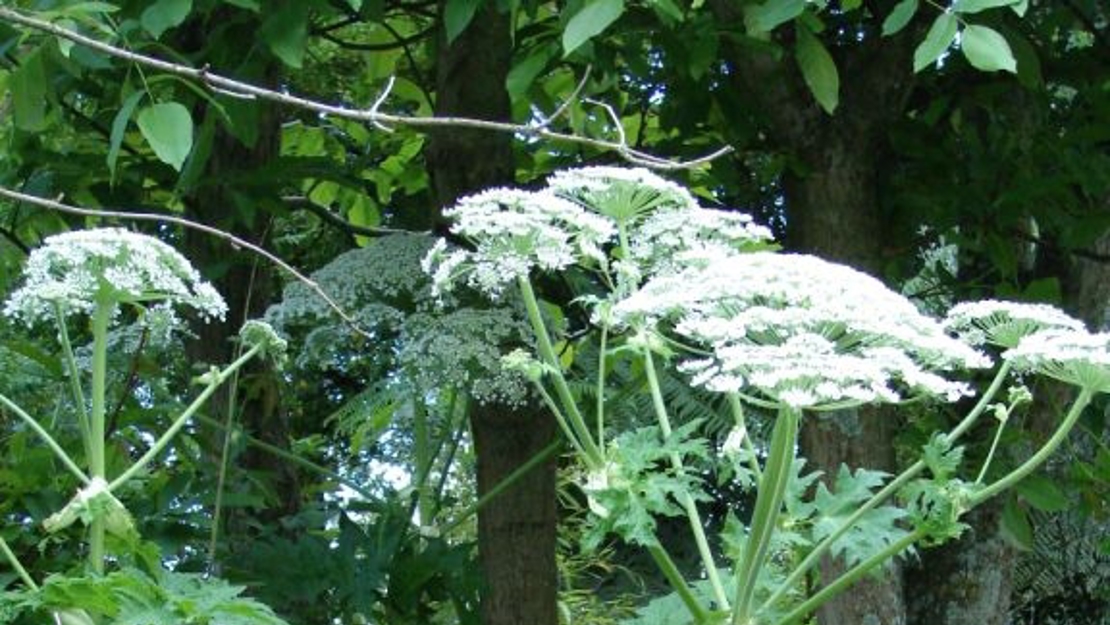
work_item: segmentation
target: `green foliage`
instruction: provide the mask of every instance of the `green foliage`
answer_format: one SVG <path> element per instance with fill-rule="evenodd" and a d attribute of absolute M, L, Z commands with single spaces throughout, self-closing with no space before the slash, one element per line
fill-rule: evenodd
<path fill-rule="evenodd" d="M 608 466 L 597 487 L 587 484 L 588 494 L 602 512 L 584 535 L 583 542 L 587 549 L 595 548 L 611 532 L 631 543 L 643 546 L 654 546 L 657 542 L 655 516 L 677 516 L 682 514 L 681 497 L 687 495 L 702 501 L 708 499 L 700 487 L 701 480 L 695 475 L 677 468 L 663 468 L 673 455 L 696 461 L 708 459 L 704 441 L 694 435 L 701 421 L 692 421 L 676 429 L 664 440 L 658 426 L 646 426 L 622 433 L 612 441 Z"/>

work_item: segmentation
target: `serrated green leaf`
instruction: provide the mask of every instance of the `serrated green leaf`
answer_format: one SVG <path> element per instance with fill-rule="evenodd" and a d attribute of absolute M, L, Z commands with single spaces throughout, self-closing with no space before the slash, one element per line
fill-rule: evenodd
<path fill-rule="evenodd" d="M 137 123 L 142 134 L 159 159 L 180 171 L 193 146 L 193 121 L 188 111 L 182 104 L 175 102 L 156 104 L 141 110 L 137 117 Z"/>
<path fill-rule="evenodd" d="M 571 53 L 590 39 L 602 32 L 622 15 L 625 7 L 623 0 L 591 0 L 568 21 L 562 36 L 562 43 L 565 57 Z"/>
<path fill-rule="evenodd" d="M 882 36 L 890 36 L 902 30 L 910 21 L 916 13 L 919 4 L 917 0 L 901 0 L 894 8 L 884 21 L 882 27 Z"/>
<path fill-rule="evenodd" d="M 45 66 L 40 48 L 26 56 L 20 66 L 9 77 L 10 97 L 12 98 L 14 119 L 16 127 L 27 132 L 38 132 L 46 128 L 46 101 L 47 87 Z"/>
<path fill-rule="evenodd" d="M 832 115 L 837 108 L 839 96 L 839 77 L 836 65 L 829 53 L 817 37 L 806 27 L 800 26 L 795 29 L 797 33 L 796 48 L 796 58 L 804 80 L 814 97 L 825 112 Z"/>
<path fill-rule="evenodd" d="M 452 42 L 462 33 L 472 20 L 483 0 L 447 0 L 443 15 L 445 31 L 448 43 Z"/>
<path fill-rule="evenodd" d="M 745 6 L 744 19 L 745 25 L 750 35 L 756 36 L 771 32 L 776 27 L 801 15 L 806 5 L 806 0 L 768 0 L 762 4 Z"/>
<path fill-rule="evenodd" d="M 1000 522 L 1000 528 L 1004 539 L 1020 550 L 1028 552 L 1034 550 L 1034 532 L 1026 513 L 1013 497 L 1009 497 L 1004 507 Z"/>
<path fill-rule="evenodd" d="M 959 0 L 952 6 L 952 10 L 958 13 L 969 14 L 977 13 L 988 9 L 1006 6 L 1011 6 L 1017 4 L 1019 0 Z"/>
<path fill-rule="evenodd" d="M 289 2 L 268 17 L 259 29 L 259 35 L 273 53 L 288 66 L 298 69 L 302 66 L 308 38 L 308 16 L 309 2 Z"/>
<path fill-rule="evenodd" d="M 1071 505 L 1068 498 L 1052 480 L 1040 475 L 1029 475 L 1015 486 L 1015 492 L 1036 509 L 1047 512 L 1058 512 L 1066 509 Z"/>
<path fill-rule="evenodd" d="M 1008 43 L 1002 35 L 993 29 L 985 26 L 975 25 L 968 25 L 961 34 L 961 49 L 964 55 L 972 66 L 982 71 L 1005 71 L 1016 73 L 1016 61 Z"/>
<path fill-rule="evenodd" d="M 126 98 L 113 120 L 109 137 L 110 145 L 107 157 L 107 163 L 113 182 L 115 179 L 116 167 L 120 151 L 127 127 L 137 106 L 145 94 L 145 91 L 136 91 Z"/>
<path fill-rule="evenodd" d="M 155 39 L 159 39 L 164 32 L 183 23 L 192 10 L 192 0 L 158 0 L 146 8 L 141 15 L 140 22 L 143 28 Z"/>
<path fill-rule="evenodd" d="M 940 56 L 946 52 L 956 37 L 958 29 L 958 21 L 955 15 L 946 12 L 941 14 L 935 19 L 922 43 L 915 49 L 914 58 L 914 72 L 918 72 L 935 62 Z"/>
<path fill-rule="evenodd" d="M 953 448 L 946 435 L 936 433 L 923 448 L 923 460 L 926 464 L 935 478 L 942 481 L 955 474 L 963 458 L 963 446 Z"/>

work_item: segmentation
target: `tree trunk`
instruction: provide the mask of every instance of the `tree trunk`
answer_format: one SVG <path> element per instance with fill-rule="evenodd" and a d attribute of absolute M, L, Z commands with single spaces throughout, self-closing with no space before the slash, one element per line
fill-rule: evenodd
<path fill-rule="evenodd" d="M 551 460 L 527 473 L 512 487 L 478 511 L 479 558 L 485 580 L 480 609 L 485 625 L 557 625 L 557 600 L 555 478 L 555 463 Z M 511 63 L 511 26 L 507 16 L 497 12 L 492 3 L 485 3 L 466 30 L 450 46 L 441 41 L 437 70 L 436 113 L 441 116 L 453 115 L 503 121 L 512 117 L 505 81 Z M 491 186 L 513 184 L 514 163 L 510 135 L 455 128 L 431 132 L 425 156 L 439 206 L 448 206 L 462 196 Z M 545 409 L 517 410 L 491 403 L 471 410 L 470 421 L 477 459 L 479 498 L 554 440 L 554 419 Z"/>

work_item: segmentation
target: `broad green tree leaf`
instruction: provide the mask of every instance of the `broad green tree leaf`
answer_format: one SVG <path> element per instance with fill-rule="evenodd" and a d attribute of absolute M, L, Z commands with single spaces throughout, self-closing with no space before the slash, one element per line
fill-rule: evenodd
<path fill-rule="evenodd" d="M 188 16 L 192 9 L 192 0 L 160 0 L 148 6 L 143 12 L 140 20 L 143 27 L 153 38 L 159 39 L 164 32 L 183 23 Z"/>
<path fill-rule="evenodd" d="M 746 6 L 744 15 L 745 23 L 750 35 L 758 35 L 771 32 L 776 27 L 799 16 L 805 10 L 806 0 L 768 0 L 762 4 Z"/>
<path fill-rule="evenodd" d="M 1012 6 L 1018 4 L 1020 0 L 959 0 L 952 6 L 952 10 L 959 13 L 970 14 L 975 13 L 994 8 L 1006 6 Z"/>
<path fill-rule="evenodd" d="M 37 132 L 46 129 L 46 102 L 47 86 L 44 60 L 40 49 L 25 57 L 22 63 L 9 77 L 9 89 L 13 104 L 14 121 L 18 129 L 30 132 Z"/>
<path fill-rule="evenodd" d="M 107 164 L 114 182 L 118 158 L 127 127 L 133 115 L 135 109 L 145 94 L 145 91 L 136 91 L 125 99 L 114 119 L 111 128 L 109 140 L 109 150 L 107 156 Z"/>
<path fill-rule="evenodd" d="M 447 0 L 444 10 L 444 25 L 448 43 L 452 42 L 462 33 L 472 20 L 483 0 Z"/>
<path fill-rule="evenodd" d="M 918 72 L 933 63 L 945 53 L 956 37 L 958 29 L 958 21 L 955 15 L 946 12 L 941 14 L 935 19 L 922 43 L 916 49 L 914 55 L 914 71 Z"/>
<path fill-rule="evenodd" d="M 624 0 L 592 0 L 587 4 L 570 19 L 563 33 L 562 40 L 565 56 L 571 53 L 591 38 L 601 33 L 624 12 Z"/>
<path fill-rule="evenodd" d="M 796 58 L 805 81 L 814 97 L 825 112 L 832 115 L 837 107 L 839 95 L 839 77 L 837 68 L 831 56 L 819 39 L 806 27 L 799 25 L 796 29 L 797 34 L 796 49 Z"/>
<path fill-rule="evenodd" d="M 1007 41 L 1000 33 L 986 26 L 974 25 L 968 25 L 961 34 L 961 49 L 964 55 L 972 66 L 982 71 L 997 71 L 1001 70 L 1016 73 L 1017 67 L 1013 53 Z"/>
<path fill-rule="evenodd" d="M 269 16 L 263 24 L 259 33 L 272 52 L 288 66 L 299 69 L 302 65 L 308 38 L 308 16 L 309 2 L 290 2 Z"/>
<path fill-rule="evenodd" d="M 1067 509 L 1071 504 L 1068 498 L 1052 480 L 1039 475 L 1030 475 L 1016 485 L 1015 490 L 1023 499 L 1036 509 L 1047 512 L 1057 512 Z"/>
<path fill-rule="evenodd" d="M 225 4 L 227 4 L 259 13 L 261 7 L 258 0 L 223 0 Z"/>
<path fill-rule="evenodd" d="M 1012 496 L 1007 498 L 1000 521 L 1001 534 L 1009 543 L 1023 551 L 1031 551 L 1035 548 L 1034 531 L 1026 513 Z"/>
<path fill-rule="evenodd" d="M 916 13 L 919 4 L 917 0 L 901 0 L 894 8 L 884 21 L 882 27 L 882 36 L 889 36 L 901 31 L 910 21 Z"/>
<path fill-rule="evenodd" d="M 192 148 L 193 140 L 193 122 L 187 109 L 178 102 L 169 102 L 156 104 L 141 110 L 137 117 L 137 122 L 141 132 L 159 159 L 180 171 L 185 160 Z"/>
<path fill-rule="evenodd" d="M 544 46 L 535 50 L 523 60 L 515 64 L 509 72 L 506 78 L 506 88 L 510 96 L 515 99 L 524 95 L 557 52 L 550 46 Z"/>

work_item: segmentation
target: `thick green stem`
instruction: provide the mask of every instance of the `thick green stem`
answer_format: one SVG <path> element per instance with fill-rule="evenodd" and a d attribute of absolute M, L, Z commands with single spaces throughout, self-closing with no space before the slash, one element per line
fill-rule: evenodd
<path fill-rule="evenodd" d="M 924 470 L 927 465 L 923 460 L 918 460 L 867 501 L 862 504 L 833 532 L 816 545 L 798 566 L 794 567 L 787 577 L 763 604 L 760 609 L 764 609 L 778 601 L 784 594 L 797 585 L 805 574 L 814 567 L 829 550 L 833 543 L 855 526 L 863 516 L 880 504 L 896 494 L 900 489 Z M 949 441 L 954 442 L 970 429 L 977 421 L 1000 389 L 1010 370 L 1009 361 L 1004 361 L 988 388 L 978 402 L 959 424 L 946 436 Z"/>
<path fill-rule="evenodd" d="M 660 570 L 694 618 L 694 623 L 702 623 L 707 620 L 708 614 L 705 608 L 701 606 L 696 597 L 670 556 L 661 545 L 657 544 L 646 548 Z"/>
<path fill-rule="evenodd" d="M 442 533 L 446 534 L 459 526 L 469 518 L 475 514 L 490 501 L 509 488 L 526 474 L 550 459 L 562 448 L 562 441 L 557 439 L 540 451 L 526 462 L 518 467 L 453 520 L 442 528 Z"/>
<path fill-rule="evenodd" d="M 737 588 L 732 621 L 733 625 L 749 625 L 753 612 L 753 601 L 759 575 L 765 562 L 768 549 L 775 530 L 795 458 L 800 411 L 789 407 L 781 407 L 774 426 L 766 468 L 759 486 L 749 536 L 745 546 L 742 561 L 736 572 Z"/>
<path fill-rule="evenodd" d="M 757 483 L 762 479 L 762 471 L 758 463 L 757 454 L 747 429 L 744 411 L 740 398 L 736 393 L 731 392 L 727 394 L 727 399 L 734 418 L 735 423 L 744 433 L 742 444 L 749 455 L 749 467 L 753 474 L 754 478 Z"/>
<path fill-rule="evenodd" d="M 925 535 L 925 531 L 918 530 L 892 543 L 882 550 L 848 570 L 831 583 L 823 588 L 783 617 L 779 622 L 785 625 L 802 619 L 842 592 L 868 572 L 895 557 Z"/>
<path fill-rule="evenodd" d="M 424 527 L 430 527 L 433 521 L 434 513 L 434 507 L 428 481 L 428 475 L 431 469 L 432 457 L 427 412 L 426 407 L 420 397 L 416 396 L 412 399 L 413 407 L 413 436 L 415 475 L 414 480 L 417 491 L 417 512 L 420 525 Z"/>
<path fill-rule="evenodd" d="M 719 572 L 705 533 L 705 527 L 693 497 L 688 493 L 683 493 L 679 500 L 689 521 L 696 545 L 717 603 L 724 610 L 730 610 L 730 605 L 724 587 L 720 579 Z M 654 360 L 650 350 L 645 347 L 642 351 L 645 361 L 645 369 L 655 412 L 662 436 L 665 440 L 671 436 L 672 429 L 655 368 Z M 681 473 L 685 471 L 682 458 L 675 451 L 670 456 L 670 463 L 676 472 Z"/>
<path fill-rule="evenodd" d="M 93 356 L 92 361 L 91 408 L 88 439 L 86 445 L 89 452 L 89 466 L 90 478 L 106 479 L 105 441 L 106 431 L 106 409 L 107 347 L 108 327 L 115 308 L 114 301 L 98 301 L 92 317 Z M 97 573 L 103 573 L 105 550 L 105 522 L 101 519 L 94 519 L 90 527 L 89 552 L 89 561 L 93 571 Z"/>
<path fill-rule="evenodd" d="M 603 465 L 604 456 L 594 439 L 576 403 L 571 390 L 562 372 L 561 363 L 555 351 L 542 317 L 534 290 L 527 278 L 518 278 L 518 284 L 536 340 L 541 359 L 548 366 L 558 398 L 563 407 L 570 426 L 584 451 L 584 459 L 590 468 L 597 468 Z"/>
<path fill-rule="evenodd" d="M 59 330 L 59 335 L 67 368 L 71 391 L 75 407 L 75 412 L 84 447 L 86 458 L 91 458 L 92 452 L 90 446 L 91 436 L 88 409 L 84 392 L 81 385 L 81 378 L 69 337 L 64 315 L 61 310 L 60 305 L 55 305 L 55 312 L 56 320 Z"/>
<path fill-rule="evenodd" d="M 1082 388 L 1064 420 L 1041 449 L 1017 468 L 1002 478 L 990 485 L 972 494 L 969 500 L 969 506 L 974 507 L 1003 491 L 1015 485 L 1043 464 L 1055 451 L 1066 438 L 1086 407 L 1093 397 L 1093 391 L 1087 388 Z"/>
<path fill-rule="evenodd" d="M 237 359 L 227 367 L 214 375 L 209 379 L 205 388 L 181 414 L 143 456 L 138 459 L 126 470 L 108 483 L 108 490 L 113 492 L 145 468 L 147 464 L 159 455 L 189 420 L 211 396 L 216 390 L 243 366 L 264 348 L 260 345 L 256 345 Z"/>
<path fill-rule="evenodd" d="M 9 563 L 26 586 L 33 590 L 38 590 L 38 586 L 14 553 L 11 549 L 7 541 L 0 537 L 0 549 Z"/>
<path fill-rule="evenodd" d="M 6 396 L 0 393 L 0 403 L 11 410 L 32 429 L 35 433 L 47 446 L 71 473 L 79 479 L 82 484 L 88 484 L 90 479 L 76 464 L 65 451 L 36 420 Z"/>

